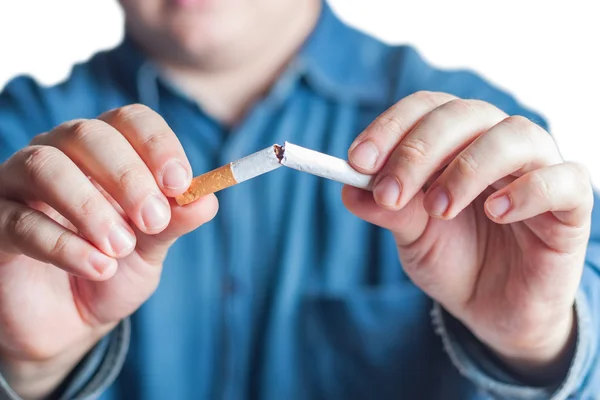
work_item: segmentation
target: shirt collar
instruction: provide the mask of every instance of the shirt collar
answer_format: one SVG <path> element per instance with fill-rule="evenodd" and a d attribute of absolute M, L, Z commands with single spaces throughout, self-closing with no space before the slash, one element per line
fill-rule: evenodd
<path fill-rule="evenodd" d="M 392 94 L 389 83 L 390 71 L 386 71 L 390 54 L 389 47 L 377 40 L 348 26 L 337 17 L 327 3 L 323 1 L 321 14 L 315 28 L 301 49 L 295 61 L 304 71 L 307 81 L 314 89 L 325 93 L 336 98 L 379 103 L 388 101 Z"/>
<path fill-rule="evenodd" d="M 292 74 L 302 79 L 314 90 L 326 96 L 345 101 L 353 101 L 371 103 L 384 103 L 390 100 L 392 93 L 389 77 L 390 53 L 389 48 L 379 41 L 348 26 L 337 17 L 327 3 L 323 1 L 319 18 L 313 31 L 309 36 L 284 75 L 286 80 L 290 80 Z M 159 101 L 156 83 L 159 75 L 158 71 L 127 34 L 122 43 L 113 52 L 115 59 L 114 67 L 125 89 L 130 90 L 152 107 Z"/>

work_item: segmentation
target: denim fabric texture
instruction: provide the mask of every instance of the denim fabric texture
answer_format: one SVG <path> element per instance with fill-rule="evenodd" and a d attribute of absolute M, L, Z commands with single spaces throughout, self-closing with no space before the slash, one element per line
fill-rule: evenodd
<path fill-rule="evenodd" d="M 177 241 L 167 256 L 160 286 L 147 302 L 92 350 L 65 384 L 60 399 L 151 400 L 180 399 L 426 399 L 536 399 L 595 398 L 600 391 L 598 352 L 600 313 L 600 211 L 594 210 L 594 224 L 581 288 L 577 296 L 578 346 L 568 376 L 548 387 L 531 387 L 515 378 L 492 358 L 470 332 L 438 306 L 408 279 L 398 259 L 396 246 L 390 233 L 355 217 L 341 204 L 341 184 L 283 168 L 218 193 L 221 209 L 214 220 Z M 483 99 L 511 114 L 520 114 L 548 129 L 544 119 L 471 71 L 461 70 L 446 71 L 431 66 L 411 46 L 390 46 L 344 25 L 325 4 L 315 30 L 274 86 L 234 128 L 228 128 L 206 114 L 199 105 L 173 87 L 127 37 L 118 48 L 98 54 L 88 61 L 75 67 L 67 80 L 53 87 L 42 87 L 29 77 L 18 77 L 8 84 L 0 96 L 0 163 L 29 142 L 33 136 L 74 118 L 93 118 L 109 109 L 133 103 L 144 103 L 161 114 L 180 138 L 196 175 L 285 140 L 345 159 L 353 139 L 384 110 L 407 95 L 422 90 L 449 92 L 462 98 Z M 2 381 L 0 398 L 16 399 L 6 382 Z"/>

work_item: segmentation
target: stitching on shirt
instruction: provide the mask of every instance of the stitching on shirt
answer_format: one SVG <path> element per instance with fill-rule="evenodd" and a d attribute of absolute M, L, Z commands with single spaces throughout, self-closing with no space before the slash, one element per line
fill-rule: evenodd
<path fill-rule="evenodd" d="M 121 322 L 113 333 L 114 337 L 112 338 L 106 355 L 97 373 L 87 386 L 80 393 L 77 397 L 79 399 L 94 399 L 101 395 L 102 390 L 107 388 L 117 377 L 123 366 L 129 345 L 130 331 L 130 321 L 127 319 Z"/>

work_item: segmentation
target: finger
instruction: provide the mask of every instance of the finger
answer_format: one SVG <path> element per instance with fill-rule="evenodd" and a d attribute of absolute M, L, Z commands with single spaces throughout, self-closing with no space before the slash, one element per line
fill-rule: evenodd
<path fill-rule="evenodd" d="M 30 208 L 43 213 L 64 227 L 76 233 L 80 232 L 75 226 L 62 215 L 52 207 L 43 201 L 38 199 L 39 200 L 31 200 L 19 201 L 23 204 Z M 6 199 L 11 200 L 5 196 L 4 196 Z"/>
<path fill-rule="evenodd" d="M 568 162 L 550 166 L 527 173 L 504 188 L 490 195 L 485 203 L 485 211 L 489 218 L 498 223 L 505 224 L 526 220 L 547 212 L 552 212 L 555 217 L 564 224 L 576 227 L 589 224 L 593 202 L 593 192 L 589 177 L 585 169 L 577 164 Z"/>
<path fill-rule="evenodd" d="M 153 174 L 157 182 L 167 196 L 173 197 L 182 193 L 190 186 L 192 177 L 192 170 L 183 148 L 177 137 L 162 117 L 147 106 L 136 104 L 109 111 L 101 115 L 98 119 L 105 121 L 122 133 L 143 160 Z"/>
<path fill-rule="evenodd" d="M 415 194 L 421 190 L 431 176 L 445 165 L 458 153 L 482 133 L 506 117 L 505 113 L 491 104 L 477 100 L 465 100 L 457 99 L 444 104 L 428 114 L 399 142 L 391 154 L 388 161 L 376 177 L 374 185 L 373 194 L 378 204 L 388 209 L 397 210 L 402 208 Z"/>
<path fill-rule="evenodd" d="M 390 153 L 397 144 L 415 125 L 424 116 L 436 108 L 456 98 L 450 94 L 421 91 L 410 95 L 401 100 L 382 114 L 365 129 L 354 141 L 349 150 L 349 160 L 353 167 L 363 173 L 372 174 L 377 173 L 387 160 Z"/>
<path fill-rule="evenodd" d="M 122 208 L 134 224 L 143 232 L 149 234 L 155 234 L 162 231 L 168 224 L 170 219 L 170 209 L 169 202 L 158 186 L 154 177 L 144 162 L 126 139 L 115 128 L 100 120 L 80 120 L 63 124 L 48 134 L 40 136 L 36 142 L 56 147 L 66 154 L 86 175 L 90 176 L 103 187 Z"/>
<path fill-rule="evenodd" d="M 178 205 L 173 199 L 170 199 L 172 208 L 172 215 L 170 224 L 164 231 L 157 235 L 149 236 L 140 236 L 137 247 L 137 251 L 144 260 L 150 263 L 161 264 L 169 248 L 177 238 L 194 230 L 213 219 L 218 210 L 218 202 L 215 195 L 211 194 L 200 198 L 200 199 L 183 207 Z"/>
<path fill-rule="evenodd" d="M 351 186 L 344 186 L 342 192 L 342 199 L 344 204 L 348 210 L 358 217 L 393 232 L 398 246 L 406 246 L 418 239 L 424 233 L 429 217 L 422 205 L 422 195 L 416 195 L 410 203 L 400 211 L 393 211 L 382 208 L 375 201 L 371 193 Z"/>
<path fill-rule="evenodd" d="M 555 144 L 550 135 L 540 127 L 523 117 L 513 116 L 505 119 L 477 139 L 453 159 L 443 173 L 432 185 L 427 192 L 424 203 L 426 208 L 432 216 L 449 219 L 454 217 L 482 193 L 485 189 L 509 175 L 520 176 L 524 173 L 543 167 L 562 162 L 561 157 Z"/>
<path fill-rule="evenodd" d="M 15 202 L 0 199 L 0 248 L 3 252 L 24 255 L 45 263 L 49 263 L 70 273 L 91 280 L 105 280 L 113 276 L 117 268 L 117 262 L 99 251 L 93 246 L 82 238 L 62 226 L 42 213 Z"/>
<path fill-rule="evenodd" d="M 171 198 L 173 206 L 173 216 L 170 226 L 158 235 L 139 235 L 136 252 L 132 254 L 132 262 L 128 262 L 127 268 L 120 268 L 112 279 L 104 285 L 78 284 L 79 293 L 82 298 L 82 303 L 86 305 L 94 319 L 102 323 L 109 321 L 119 320 L 135 311 L 154 291 L 160 280 L 166 250 L 175 239 L 185 233 L 194 229 L 214 216 L 217 205 L 216 197 L 212 195 L 204 197 L 193 203 L 182 207 L 177 205 Z"/>
<path fill-rule="evenodd" d="M 47 146 L 30 146 L 18 152 L 6 162 L 2 169 L 2 197 L 22 201 L 31 200 L 40 200 L 62 215 L 86 238 L 99 249 L 111 257 L 124 257 L 135 249 L 135 236 L 130 226 L 71 160 L 58 149 Z"/>
<path fill-rule="evenodd" d="M 121 215 L 124 219 L 128 219 L 128 218 L 125 212 L 122 208 L 111 195 L 93 179 L 89 178 L 90 181 L 94 186 L 107 200 L 116 211 L 119 215 Z"/>

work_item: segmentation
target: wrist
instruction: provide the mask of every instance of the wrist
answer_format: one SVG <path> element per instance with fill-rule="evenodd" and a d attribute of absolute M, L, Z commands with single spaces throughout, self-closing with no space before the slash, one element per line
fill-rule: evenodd
<path fill-rule="evenodd" d="M 566 374 L 570 366 L 575 350 L 577 338 L 577 319 L 573 309 L 562 318 L 555 319 L 552 323 L 538 325 L 535 330 L 528 332 L 518 339 L 500 345 L 496 344 L 486 343 L 493 353 L 512 371 L 526 381 L 534 385 L 544 386 L 562 379 Z"/>
<path fill-rule="evenodd" d="M 47 397 L 55 391 L 77 365 L 94 346 L 98 340 L 90 338 L 72 345 L 65 351 L 53 357 L 41 360 L 33 360 L 21 359 L 5 355 L 0 355 L 0 372 L 12 390 L 24 399 L 39 399 Z"/>

